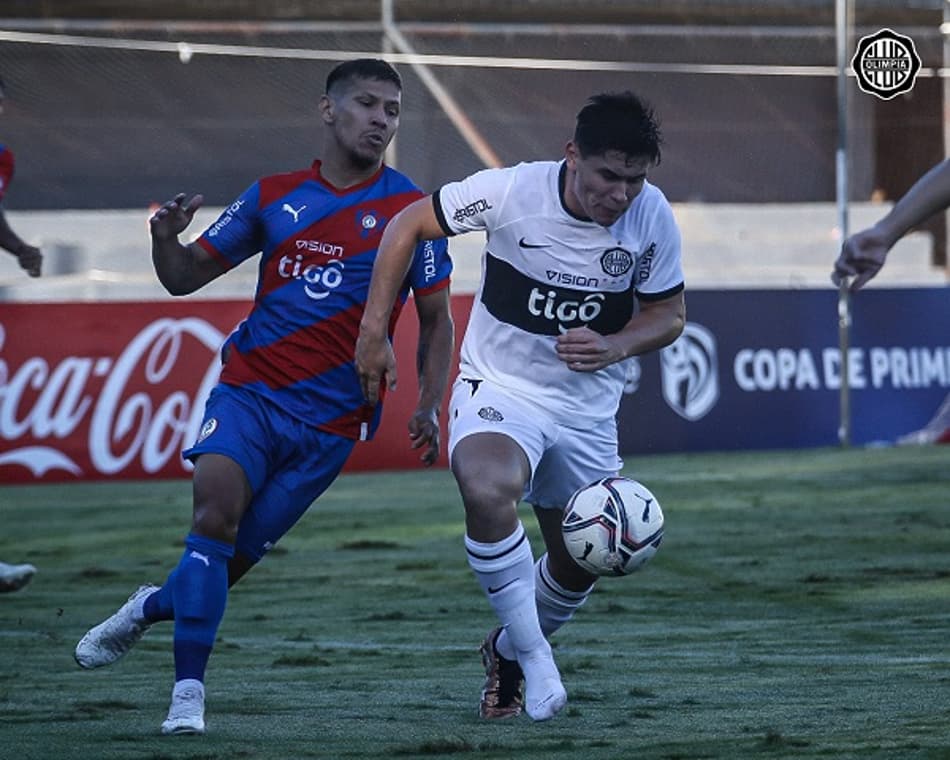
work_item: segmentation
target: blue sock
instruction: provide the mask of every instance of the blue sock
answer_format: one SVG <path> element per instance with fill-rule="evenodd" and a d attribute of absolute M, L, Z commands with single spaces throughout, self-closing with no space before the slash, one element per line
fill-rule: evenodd
<path fill-rule="evenodd" d="M 143 613 L 147 621 L 152 623 L 161 621 L 174 620 L 174 612 L 173 590 L 177 570 L 177 566 L 168 576 L 163 586 L 146 598 L 143 608 Z"/>
<path fill-rule="evenodd" d="M 204 681 L 204 674 L 225 609 L 228 590 L 227 562 L 234 553 L 234 547 L 230 544 L 189 533 L 185 541 L 186 549 L 178 566 L 172 574 L 173 607 L 175 612 L 174 647 L 176 682 L 188 678 Z"/>

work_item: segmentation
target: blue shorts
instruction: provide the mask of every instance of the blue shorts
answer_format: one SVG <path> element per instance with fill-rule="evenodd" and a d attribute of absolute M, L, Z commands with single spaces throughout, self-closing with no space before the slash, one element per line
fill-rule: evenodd
<path fill-rule="evenodd" d="M 354 440 L 319 430 L 287 414 L 274 404 L 247 390 L 218 383 L 209 396 L 197 444 L 183 451 L 182 456 L 192 461 L 201 455 L 211 453 L 226 456 L 241 465 L 252 490 L 252 499 L 240 523 L 236 541 L 236 550 L 257 562 L 291 528 L 338 476 L 355 444 Z"/>

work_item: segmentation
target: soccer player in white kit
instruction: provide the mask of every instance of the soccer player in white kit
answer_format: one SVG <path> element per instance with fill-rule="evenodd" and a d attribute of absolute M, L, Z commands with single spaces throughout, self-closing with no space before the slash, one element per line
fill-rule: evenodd
<path fill-rule="evenodd" d="M 665 195 L 647 181 L 648 170 L 660 161 L 660 130 L 652 109 L 634 93 L 596 94 L 581 110 L 563 159 L 480 171 L 408 206 L 388 224 L 380 246 L 355 354 L 366 400 L 375 402 L 381 377 L 392 387 L 396 381 L 395 357 L 385 333 L 395 296 L 405 276 L 417 241 L 481 230 L 486 233 L 481 280 L 461 349 L 460 371 L 450 398 L 450 464 L 464 502 L 467 558 L 500 622 L 481 646 L 487 676 L 479 711 L 484 718 L 512 717 L 525 710 L 534 721 L 551 718 L 565 706 L 567 697 L 547 639 L 587 600 L 596 579 L 570 559 L 559 528 L 563 510 L 575 489 L 619 471 L 616 417 L 624 383 L 624 360 L 671 344 L 685 327 L 685 307 L 679 231 Z M 547 549 L 536 561 L 516 509 L 522 499 L 533 506 Z"/>

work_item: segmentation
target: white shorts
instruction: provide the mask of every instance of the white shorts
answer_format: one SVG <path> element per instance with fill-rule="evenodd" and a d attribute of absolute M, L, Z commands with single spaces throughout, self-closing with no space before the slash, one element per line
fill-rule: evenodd
<path fill-rule="evenodd" d="M 537 507 L 562 510 L 577 489 L 601 478 L 616 475 L 623 465 L 618 455 L 616 420 L 612 418 L 585 429 L 570 428 L 554 422 L 542 408 L 508 394 L 500 387 L 489 382 L 459 377 L 454 384 L 449 409 L 449 434 L 448 451 L 450 460 L 457 443 L 471 434 L 488 432 L 506 435 L 517 443 L 525 453 L 531 467 L 531 478 L 525 489 L 524 500 Z"/>

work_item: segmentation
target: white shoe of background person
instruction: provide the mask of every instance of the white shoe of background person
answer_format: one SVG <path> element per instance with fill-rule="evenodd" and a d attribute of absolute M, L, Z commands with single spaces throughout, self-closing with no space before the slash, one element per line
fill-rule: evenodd
<path fill-rule="evenodd" d="M 28 584 L 36 572 L 36 568 L 31 564 L 21 564 L 13 565 L 0 562 L 0 593 L 16 591 Z"/>

